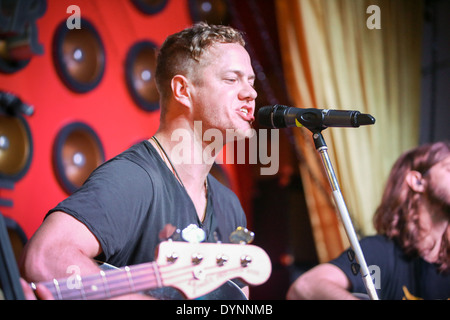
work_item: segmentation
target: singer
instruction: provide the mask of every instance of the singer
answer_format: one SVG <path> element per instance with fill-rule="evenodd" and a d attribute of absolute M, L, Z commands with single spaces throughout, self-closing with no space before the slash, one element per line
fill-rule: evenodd
<path fill-rule="evenodd" d="M 69 266 L 78 265 L 82 275 L 100 272 L 93 259 L 105 261 L 118 267 L 142 263 L 154 260 L 160 233 L 168 223 L 181 230 L 193 224 L 203 231 L 207 242 L 229 242 L 229 235 L 238 227 L 246 227 L 246 217 L 237 196 L 209 174 L 213 162 L 194 163 L 193 159 L 201 159 L 207 144 L 193 132 L 193 123 L 201 121 L 203 131 L 214 128 L 223 133 L 222 141 L 226 142 L 226 131 L 245 132 L 249 130 L 254 119 L 255 101 L 257 94 L 253 86 L 255 78 L 249 55 L 244 47 L 245 43 L 240 32 L 230 27 L 200 23 L 168 37 L 160 49 L 157 60 L 156 81 L 160 97 L 161 116 L 159 129 L 152 138 L 137 144 L 96 169 L 81 188 L 50 211 L 41 225 L 26 247 L 21 268 L 27 281 L 38 281 L 67 276 L 66 271 Z M 174 163 L 170 157 L 176 143 L 179 148 L 179 142 L 171 139 L 173 131 L 181 128 L 190 132 L 195 139 L 190 162 Z M 247 295 L 249 291 L 242 283 L 237 283 Z M 140 293 L 130 298 L 149 298 Z"/>

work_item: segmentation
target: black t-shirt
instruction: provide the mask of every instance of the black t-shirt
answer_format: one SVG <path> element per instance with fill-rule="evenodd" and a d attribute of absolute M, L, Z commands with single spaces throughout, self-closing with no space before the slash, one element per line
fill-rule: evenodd
<path fill-rule="evenodd" d="M 408 298 L 408 293 L 417 298 L 428 299 L 446 299 L 450 298 L 450 274 L 441 274 L 435 265 L 427 262 L 421 258 L 407 258 L 399 246 L 384 236 L 377 235 L 362 239 L 360 243 L 363 254 L 375 285 L 378 297 L 385 300 L 394 300 Z M 351 270 L 351 262 L 346 251 L 337 258 L 330 262 L 340 268 L 347 276 L 351 283 L 353 293 L 367 293 L 360 272 L 354 275 Z"/>
<path fill-rule="evenodd" d="M 143 141 L 103 164 L 94 171 L 83 186 L 48 212 L 61 211 L 69 214 L 86 225 L 99 241 L 103 251 L 102 255 L 96 258 L 118 267 L 142 263 L 155 260 L 155 249 L 160 241 L 159 233 L 168 223 L 181 230 L 194 223 L 206 232 L 206 242 L 215 242 L 218 236 L 222 242 L 229 242 L 228 237 L 239 226 L 246 227 L 246 218 L 237 196 L 215 179 L 212 175 L 208 175 L 208 198 L 206 215 L 203 223 L 199 220 L 193 203 L 186 191 L 179 183 L 152 145 L 147 141 Z"/>

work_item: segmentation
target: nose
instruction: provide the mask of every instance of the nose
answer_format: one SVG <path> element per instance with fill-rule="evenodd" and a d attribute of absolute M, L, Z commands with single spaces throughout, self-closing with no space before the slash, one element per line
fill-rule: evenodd
<path fill-rule="evenodd" d="M 254 87 L 249 83 L 245 83 L 242 89 L 239 94 L 240 94 L 240 99 L 250 101 L 252 101 L 256 99 L 258 94 Z"/>

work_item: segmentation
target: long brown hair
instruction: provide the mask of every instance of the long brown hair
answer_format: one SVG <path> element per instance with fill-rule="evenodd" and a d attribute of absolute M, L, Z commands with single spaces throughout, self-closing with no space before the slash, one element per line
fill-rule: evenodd
<path fill-rule="evenodd" d="M 374 216 L 374 224 L 375 228 L 379 234 L 383 234 L 392 239 L 400 246 L 409 257 L 421 256 L 419 245 L 421 240 L 420 237 L 419 210 L 418 210 L 421 199 L 421 194 L 413 191 L 405 181 L 407 174 L 411 171 L 417 171 L 425 176 L 430 168 L 450 155 L 450 142 L 437 142 L 435 143 L 423 145 L 408 151 L 402 154 L 395 163 L 392 168 L 383 194 L 381 203 L 377 209 Z M 438 258 L 436 262 L 440 271 L 450 271 L 450 243 L 449 239 L 450 233 L 449 226 L 447 226 L 447 230 L 443 235 Z"/>

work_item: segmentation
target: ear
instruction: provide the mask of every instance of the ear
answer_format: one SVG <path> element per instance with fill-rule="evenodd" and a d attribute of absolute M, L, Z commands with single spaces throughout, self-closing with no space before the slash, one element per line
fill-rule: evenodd
<path fill-rule="evenodd" d="M 406 182 L 413 191 L 420 193 L 424 192 L 426 186 L 426 182 L 423 178 L 421 173 L 417 171 L 409 171 L 405 179 Z"/>
<path fill-rule="evenodd" d="M 187 79 L 187 78 L 182 75 L 176 75 L 172 78 L 171 82 L 171 86 L 174 99 L 183 105 L 189 108 L 191 107 L 190 91 L 189 83 Z"/>

